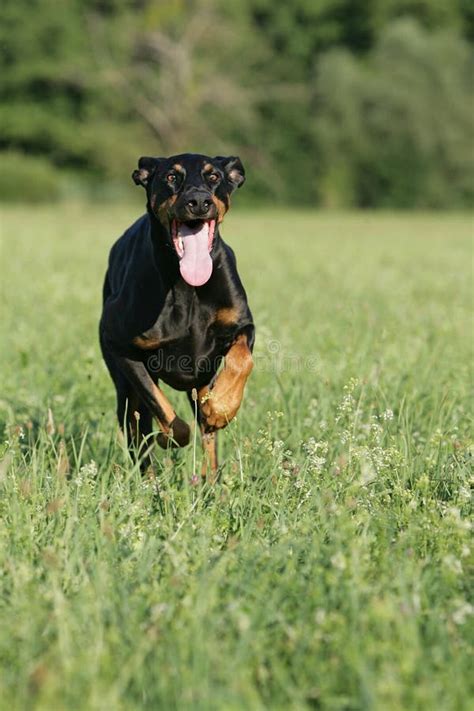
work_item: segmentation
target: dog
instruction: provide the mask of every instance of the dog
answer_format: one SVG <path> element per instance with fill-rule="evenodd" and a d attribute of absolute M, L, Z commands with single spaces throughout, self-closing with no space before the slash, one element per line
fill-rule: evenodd
<path fill-rule="evenodd" d="M 154 417 L 160 430 L 155 438 L 162 447 L 188 445 L 190 438 L 190 427 L 176 412 L 158 384 L 162 381 L 177 390 L 186 392 L 200 427 L 204 453 L 202 474 L 218 471 L 217 431 L 227 426 L 240 408 L 246 382 L 252 370 L 255 329 L 246 294 L 238 273 L 234 252 L 221 237 L 220 228 L 230 204 L 232 193 L 245 182 L 245 170 L 239 158 L 185 153 L 169 157 L 142 157 L 132 175 L 133 181 L 146 189 L 146 212 L 112 245 L 103 290 L 103 307 L 99 330 L 101 350 L 115 387 L 117 396 L 117 415 L 120 426 L 125 430 L 132 455 L 139 458 L 143 470 L 149 466 Z"/>

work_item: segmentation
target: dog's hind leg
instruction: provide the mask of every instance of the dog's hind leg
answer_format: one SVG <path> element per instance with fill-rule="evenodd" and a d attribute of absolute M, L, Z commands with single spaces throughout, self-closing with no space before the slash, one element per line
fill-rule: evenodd
<path fill-rule="evenodd" d="M 202 477 L 207 477 L 209 468 L 213 476 L 214 476 L 217 471 L 218 467 L 217 444 L 217 431 L 209 432 L 205 431 L 204 425 L 201 425 L 201 434 L 204 457 L 201 472 Z"/>

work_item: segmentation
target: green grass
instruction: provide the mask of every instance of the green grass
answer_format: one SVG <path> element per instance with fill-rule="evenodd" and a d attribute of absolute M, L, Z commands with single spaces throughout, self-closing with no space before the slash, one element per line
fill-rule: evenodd
<path fill-rule="evenodd" d="M 132 207 L 67 206 L 31 209 L 27 205 L 3 210 L 2 289 L 2 382 L 0 416 L 6 426 L 0 470 L 0 705 L 2 709 L 134 711 L 139 709 L 392 711 L 469 709 L 472 698 L 472 604 L 469 600 L 469 492 L 473 451 L 470 416 L 471 350 L 471 225 L 468 215 L 422 215 L 237 212 L 228 217 L 223 234 L 235 248 L 257 325 L 256 364 L 239 417 L 221 437 L 222 477 L 217 485 L 192 486 L 193 447 L 171 455 L 156 451 L 157 483 L 141 479 L 116 433 L 114 391 L 99 354 L 96 336 L 102 278 L 109 246 L 138 213 Z M 182 394 L 170 393 L 179 414 L 193 420 Z"/>

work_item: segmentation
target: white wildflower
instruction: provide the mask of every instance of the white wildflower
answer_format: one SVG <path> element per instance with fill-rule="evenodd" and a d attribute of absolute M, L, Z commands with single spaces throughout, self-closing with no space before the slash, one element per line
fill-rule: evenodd
<path fill-rule="evenodd" d="M 97 466 L 96 461 L 92 460 L 87 464 L 83 465 L 80 469 L 79 474 L 86 478 L 94 478 L 97 474 Z"/>
<path fill-rule="evenodd" d="M 463 625 L 465 622 L 467 617 L 474 615 L 474 608 L 469 602 L 462 601 L 452 615 L 453 622 L 457 625 Z"/>
<path fill-rule="evenodd" d="M 447 554 L 443 559 L 443 565 L 450 571 L 457 575 L 462 574 L 462 565 L 460 561 L 452 554 Z"/>
<path fill-rule="evenodd" d="M 469 488 L 465 486 L 461 486 L 459 490 L 459 498 L 463 501 L 468 503 L 471 499 L 471 492 Z"/>
<path fill-rule="evenodd" d="M 330 561 L 333 567 L 337 569 L 338 570 L 342 571 L 346 569 L 346 560 L 342 552 L 337 553 L 331 557 Z"/>
<path fill-rule="evenodd" d="M 327 614 L 325 610 L 321 608 L 318 608 L 315 613 L 315 618 L 316 624 L 321 625 L 323 624 L 326 618 Z"/>
<path fill-rule="evenodd" d="M 372 463 L 368 458 L 363 458 L 360 465 L 361 469 L 360 483 L 363 485 L 366 485 L 372 482 L 376 479 L 376 472 Z"/>
<path fill-rule="evenodd" d="M 312 436 L 308 441 L 303 443 L 302 448 L 307 458 L 308 465 L 311 471 L 321 472 L 326 462 L 326 456 L 328 449 L 328 442 L 319 442 Z"/>

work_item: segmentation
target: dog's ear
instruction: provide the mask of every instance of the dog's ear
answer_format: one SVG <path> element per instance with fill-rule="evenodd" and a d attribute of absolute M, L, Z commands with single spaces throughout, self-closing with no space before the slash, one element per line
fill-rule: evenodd
<path fill-rule="evenodd" d="M 238 157 L 232 156 L 227 157 L 218 156 L 214 160 L 219 164 L 225 175 L 226 179 L 230 186 L 232 191 L 242 186 L 245 181 L 245 171 L 242 162 Z"/>
<path fill-rule="evenodd" d="M 159 164 L 167 159 L 162 158 L 148 157 L 141 157 L 138 162 L 138 169 L 135 169 L 132 174 L 132 178 L 136 185 L 141 185 L 146 188 L 151 180 Z"/>

